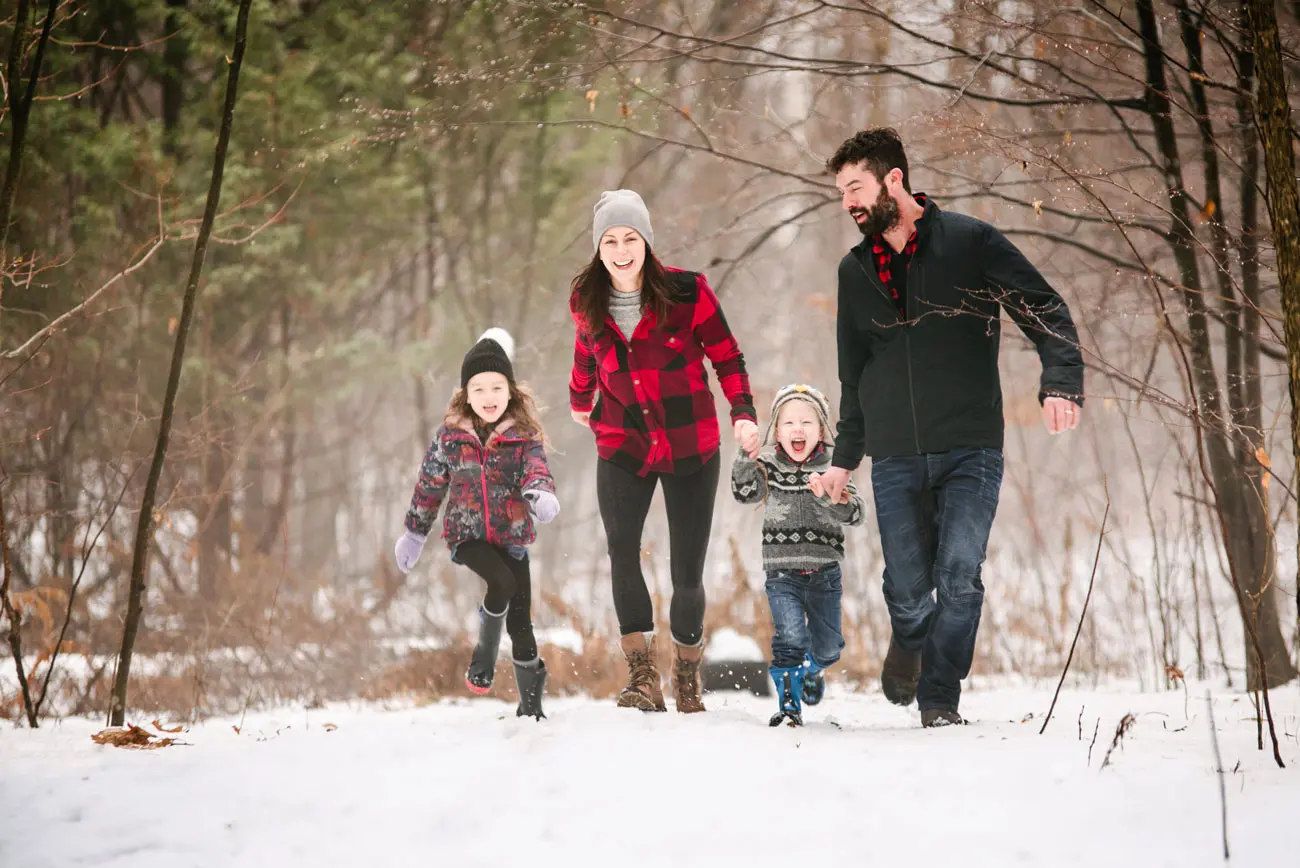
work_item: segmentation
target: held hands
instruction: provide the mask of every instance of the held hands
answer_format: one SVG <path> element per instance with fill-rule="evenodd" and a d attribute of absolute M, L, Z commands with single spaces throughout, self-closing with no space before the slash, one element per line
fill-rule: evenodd
<path fill-rule="evenodd" d="M 558 500 L 555 495 L 539 488 L 523 492 L 523 496 L 528 502 L 530 511 L 539 523 L 544 524 L 550 523 L 558 514 L 560 507 Z"/>
<path fill-rule="evenodd" d="M 591 411 L 583 412 L 571 409 L 571 416 L 575 422 L 585 427 L 590 427 L 590 421 Z"/>
<path fill-rule="evenodd" d="M 760 448 L 760 436 L 758 426 L 753 420 L 741 419 L 734 423 L 734 435 L 741 449 L 751 458 L 756 458 Z"/>
<path fill-rule="evenodd" d="M 833 468 L 825 473 L 814 473 L 810 475 L 809 488 L 818 499 L 824 495 L 829 497 L 832 504 L 849 504 L 851 496 L 847 487 L 847 471 L 843 471 L 846 479 L 839 489 L 838 495 L 832 495 L 830 492 L 828 476 L 834 471 L 843 470 L 839 468 Z"/>
<path fill-rule="evenodd" d="M 1082 408 L 1073 401 L 1067 398 L 1055 396 L 1045 397 L 1042 407 L 1042 413 L 1044 421 L 1050 434 L 1055 435 L 1076 428 L 1081 418 Z"/>
<path fill-rule="evenodd" d="M 395 548 L 395 554 L 398 568 L 405 574 L 413 568 L 420 558 L 427 537 L 407 531 L 398 539 Z"/>
<path fill-rule="evenodd" d="M 810 478 L 810 488 L 820 497 L 822 491 L 830 497 L 831 503 L 836 504 L 848 503 L 850 498 L 847 488 L 850 471 L 844 468 L 832 467 L 819 474 L 813 474 Z"/>

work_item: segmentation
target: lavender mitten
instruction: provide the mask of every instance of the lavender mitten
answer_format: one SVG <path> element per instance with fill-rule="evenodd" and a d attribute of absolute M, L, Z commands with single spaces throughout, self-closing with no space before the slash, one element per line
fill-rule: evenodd
<path fill-rule="evenodd" d="M 528 500 L 530 510 L 539 523 L 546 524 L 554 520 L 560 510 L 560 506 L 558 500 L 554 494 L 540 489 L 535 489 L 524 492 L 523 496 Z"/>
<path fill-rule="evenodd" d="M 428 537 L 406 531 L 398 540 L 395 547 L 395 554 L 398 567 L 404 574 L 409 572 L 415 565 L 419 559 Z"/>

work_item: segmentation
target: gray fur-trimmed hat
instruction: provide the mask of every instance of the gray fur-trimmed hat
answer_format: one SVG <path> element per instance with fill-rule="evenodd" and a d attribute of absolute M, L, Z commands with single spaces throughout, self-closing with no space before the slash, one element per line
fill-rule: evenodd
<path fill-rule="evenodd" d="M 639 194 L 629 189 L 603 191 L 593 210 L 593 250 L 599 250 L 600 239 L 611 227 L 625 226 L 634 229 L 643 237 L 647 246 L 653 247 L 653 232 L 648 209 Z"/>
<path fill-rule="evenodd" d="M 822 431 L 822 442 L 826 445 L 834 445 L 834 432 L 830 423 L 830 405 L 824 394 L 819 390 L 806 384 L 798 383 L 784 386 L 778 390 L 771 406 L 770 418 L 764 438 L 764 445 L 770 445 L 776 442 L 776 424 L 781 408 L 790 401 L 805 401 L 814 408 L 818 416 Z"/>

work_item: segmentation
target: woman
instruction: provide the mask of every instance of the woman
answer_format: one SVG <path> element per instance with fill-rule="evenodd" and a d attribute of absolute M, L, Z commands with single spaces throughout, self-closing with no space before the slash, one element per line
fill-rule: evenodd
<path fill-rule="evenodd" d="M 663 267 L 652 253 L 653 235 L 648 210 L 638 194 L 630 190 L 605 191 L 593 210 L 594 259 L 573 279 L 570 306 L 576 325 L 575 358 L 569 387 L 573 419 L 594 431 L 598 453 L 597 494 L 610 555 L 614 601 L 630 677 L 616 704 L 645 711 L 666 711 L 653 652 L 654 611 L 640 564 L 642 532 L 656 485 L 662 483 L 670 533 L 672 593 L 670 624 L 674 648 L 673 679 L 677 710 L 686 713 L 704 711 L 699 684 L 705 602 L 703 573 L 719 476 L 720 427 L 703 360 L 709 358 L 729 403 L 734 434 L 747 454 L 757 455 L 760 440 L 744 360 L 716 298 L 702 274 Z"/>

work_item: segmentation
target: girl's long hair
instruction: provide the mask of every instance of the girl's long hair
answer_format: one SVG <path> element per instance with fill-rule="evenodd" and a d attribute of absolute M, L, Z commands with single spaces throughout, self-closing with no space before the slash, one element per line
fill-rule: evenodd
<path fill-rule="evenodd" d="M 604 329 L 610 306 L 610 294 L 613 290 L 611 278 L 597 251 L 593 258 L 573 279 L 571 289 L 575 294 L 574 308 L 593 335 Z M 664 268 L 647 243 L 645 250 L 645 258 L 642 270 L 642 284 L 641 293 L 642 311 L 652 311 L 659 326 L 663 326 L 674 303 L 674 288 Z"/>
<path fill-rule="evenodd" d="M 524 383 L 509 382 L 510 398 L 505 411 L 496 425 L 508 418 L 514 420 L 516 430 L 523 436 L 538 440 L 549 448 L 550 445 L 540 421 L 540 409 L 533 391 Z M 468 400 L 467 390 L 461 387 L 454 392 L 444 417 L 444 424 L 454 425 L 463 420 L 467 420 L 476 425 L 482 424 Z"/>

